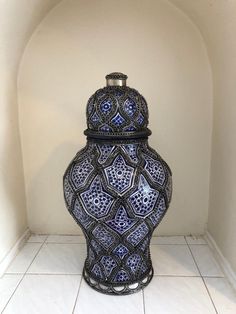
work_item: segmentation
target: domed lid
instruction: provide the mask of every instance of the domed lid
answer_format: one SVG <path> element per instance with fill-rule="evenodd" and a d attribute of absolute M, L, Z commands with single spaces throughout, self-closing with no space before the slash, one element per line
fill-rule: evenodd
<path fill-rule="evenodd" d="M 84 131 L 84 134 L 91 138 L 110 139 L 144 138 L 150 135 L 151 131 L 147 128 L 148 122 L 148 109 L 147 104 L 143 96 L 136 90 L 126 86 L 127 75 L 118 72 L 114 72 L 106 75 L 107 86 L 96 91 L 89 99 L 87 105 L 87 130 Z"/>

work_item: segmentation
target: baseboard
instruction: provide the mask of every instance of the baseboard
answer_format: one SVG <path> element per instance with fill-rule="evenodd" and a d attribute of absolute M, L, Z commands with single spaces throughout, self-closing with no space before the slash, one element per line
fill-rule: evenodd
<path fill-rule="evenodd" d="M 6 255 L 3 259 L 0 264 L 0 279 L 4 273 L 11 262 L 24 244 L 26 242 L 30 235 L 30 230 L 27 228 L 26 230 L 20 237 L 15 244 Z"/>
<path fill-rule="evenodd" d="M 236 291 L 236 273 L 235 273 L 227 259 L 225 258 L 220 249 L 216 243 L 214 239 L 208 231 L 206 231 L 205 235 L 205 239 L 210 247 L 211 247 L 215 254 L 215 256 L 223 271 L 226 277 L 231 284 L 234 288 Z"/>

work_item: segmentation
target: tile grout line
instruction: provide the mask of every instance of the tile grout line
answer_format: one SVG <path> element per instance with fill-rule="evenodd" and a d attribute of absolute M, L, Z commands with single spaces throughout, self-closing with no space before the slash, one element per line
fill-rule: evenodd
<path fill-rule="evenodd" d="M 146 313 L 145 304 L 145 300 L 144 289 L 142 289 L 143 301 L 143 313 L 145 314 Z"/>
<path fill-rule="evenodd" d="M 22 273 L 23 275 L 21 279 L 12 293 L 9 299 L 3 309 L 1 313 L 3 313 L 10 302 L 16 291 L 25 277 L 26 274 L 31 265 L 40 251 L 46 240 L 48 236 L 47 236 L 45 240 L 41 243 L 41 246 L 40 246 L 38 251 L 37 252 L 29 265 L 24 273 Z M 30 242 L 26 242 L 25 244 L 29 243 Z"/>
<path fill-rule="evenodd" d="M 83 278 L 81 274 L 81 279 L 79 285 L 77 293 L 74 304 L 72 312 L 72 314 L 74 314 L 74 313 L 78 299 L 79 293 L 81 288 L 82 282 L 82 280 Z"/>
<path fill-rule="evenodd" d="M 191 249 L 190 245 L 187 243 L 187 245 L 191 254 L 191 255 L 198 270 L 201 278 L 206 290 L 209 297 L 216 313 L 217 314 L 218 314 L 218 312 L 212 298 L 210 293 L 205 282 L 200 270 L 195 258 Z M 187 242 L 187 240 L 185 241 Z"/>

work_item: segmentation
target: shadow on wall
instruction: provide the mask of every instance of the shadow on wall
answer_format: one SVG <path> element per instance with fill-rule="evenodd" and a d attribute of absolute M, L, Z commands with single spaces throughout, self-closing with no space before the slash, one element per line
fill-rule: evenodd
<path fill-rule="evenodd" d="M 53 150 L 44 164 L 29 182 L 29 186 L 27 187 L 27 193 L 28 197 L 27 201 L 30 206 L 28 209 L 28 217 L 30 230 L 35 233 L 68 234 L 82 234 L 82 231 L 68 212 L 64 201 L 63 190 L 63 175 L 69 163 L 78 151 L 84 147 L 86 143 L 79 143 L 78 146 L 71 142 L 63 143 Z M 50 197 L 50 193 L 55 193 L 54 197 Z M 71 225 L 71 220 L 74 222 Z"/>
<path fill-rule="evenodd" d="M 9 232 L 10 224 L 12 232 L 11 236 L 14 240 L 25 231 L 27 226 L 26 209 L 25 199 L 24 180 L 22 163 L 22 159 L 17 152 L 21 151 L 18 131 L 17 114 L 15 103 L 16 105 L 16 100 L 14 88 L 14 83 L 7 88 L 5 97 L 3 96 L 4 111 L 3 120 L 0 125 L 4 130 L 1 135 L 0 171 L 1 179 L 0 186 L 1 184 L 1 208 L 3 209 L 0 214 L 1 220 L 3 223 L 1 227 L 2 236 L 6 236 Z M 0 250 L 4 249 L 3 246 Z"/>

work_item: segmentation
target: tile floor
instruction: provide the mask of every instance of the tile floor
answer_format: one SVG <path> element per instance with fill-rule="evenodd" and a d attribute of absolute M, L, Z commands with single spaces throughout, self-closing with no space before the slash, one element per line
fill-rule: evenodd
<path fill-rule="evenodd" d="M 203 238 L 177 236 L 173 237 L 154 237 L 152 241 L 151 250 L 155 273 L 153 280 L 144 290 L 129 296 L 107 296 L 92 290 L 83 280 L 81 274 L 86 253 L 84 240 L 83 236 L 32 235 L 8 268 L 5 274 L 0 280 L 0 312 L 6 314 L 69 314 L 73 313 L 80 314 L 164 314 L 196 314 L 209 314 L 213 313 L 226 314 L 236 314 L 236 295 L 230 285 L 225 278 L 210 249 Z"/>

